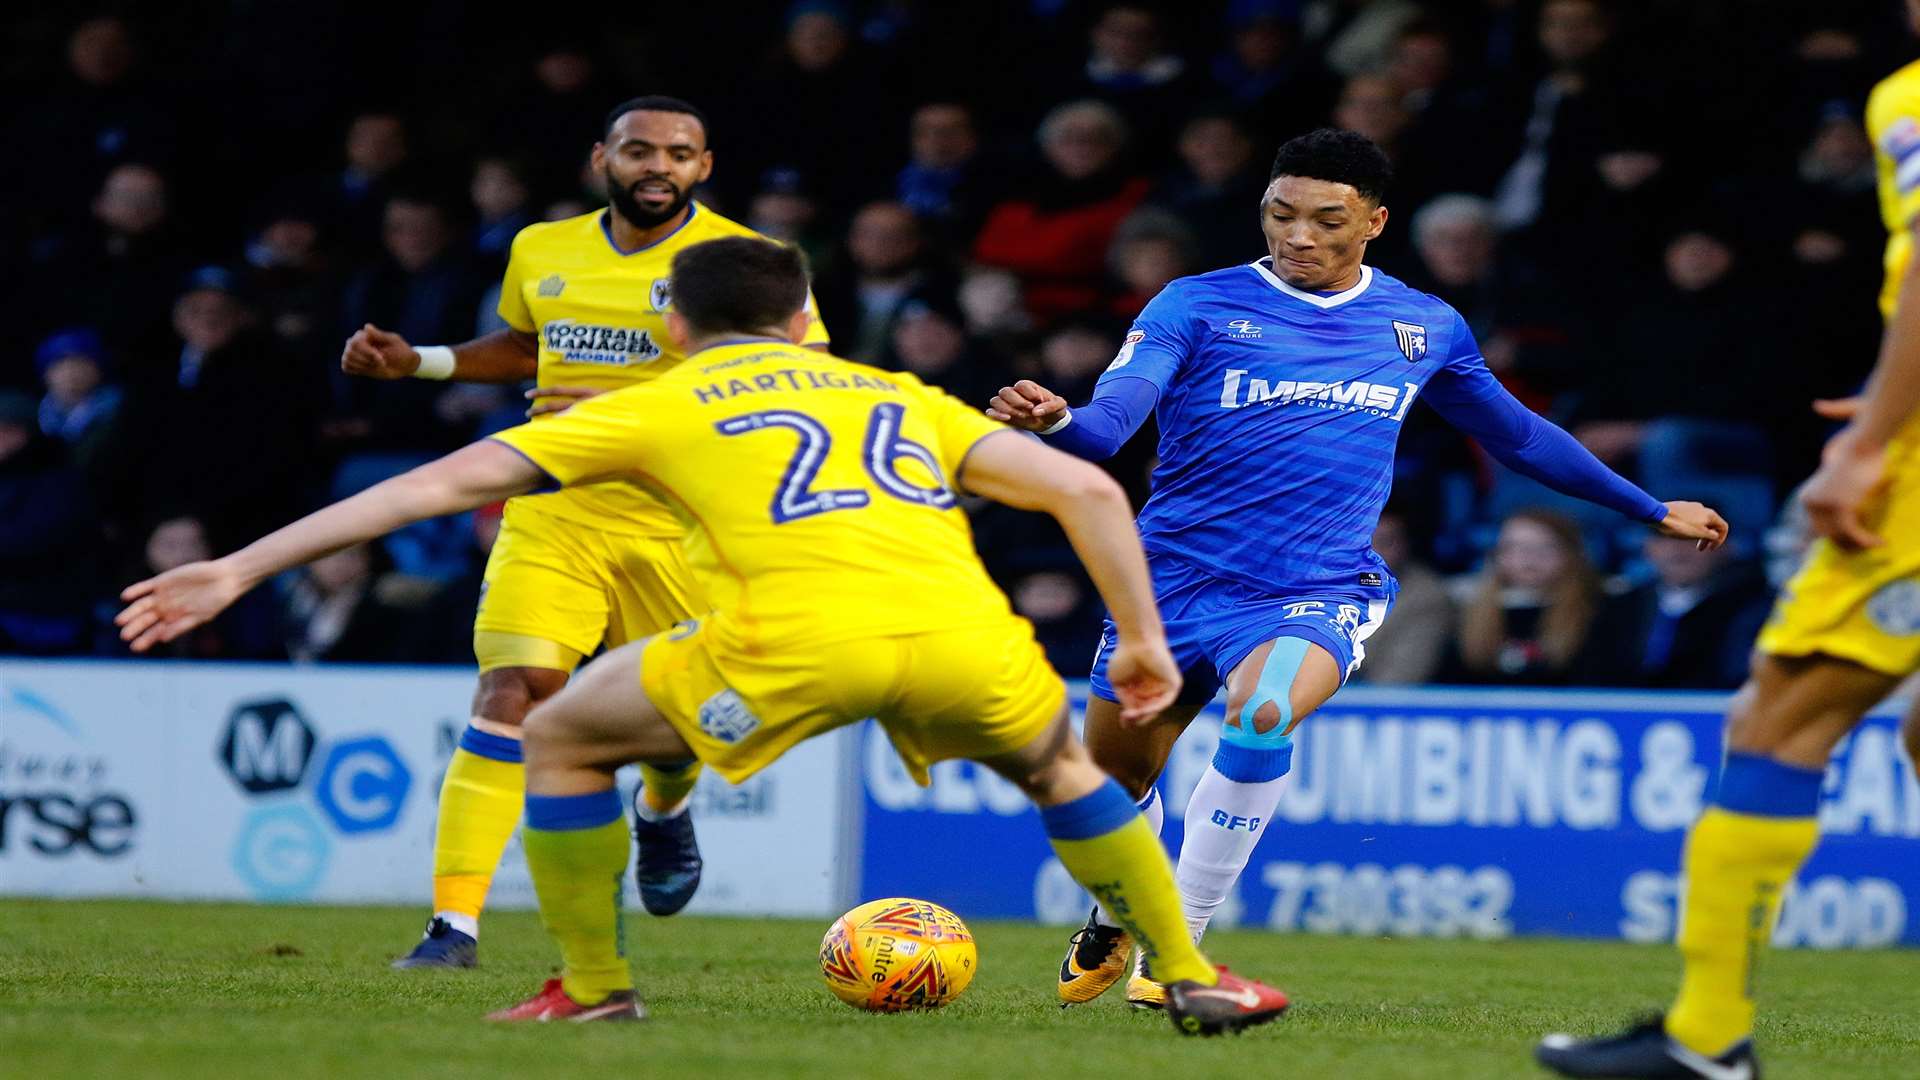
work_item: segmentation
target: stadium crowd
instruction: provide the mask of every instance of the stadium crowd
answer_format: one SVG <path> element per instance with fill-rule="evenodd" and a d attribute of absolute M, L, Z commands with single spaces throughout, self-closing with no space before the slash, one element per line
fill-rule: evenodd
<path fill-rule="evenodd" d="M 444 2 L 210 4 L 200 25 L 158 4 L 8 16 L 9 141 L 0 234 L 12 344 L 0 355 L 0 653 L 121 655 L 109 619 L 122 583 L 230 547 L 307 510 L 522 418 L 513 387 L 348 379 L 337 362 L 345 335 L 368 321 L 420 343 L 454 343 L 494 329 L 498 276 L 518 228 L 605 205 L 585 160 L 607 105 L 638 92 L 674 93 L 708 111 L 717 166 L 704 202 L 810 253 L 820 308 L 840 356 L 914 373 L 975 403 L 1023 375 L 1083 400 L 1139 308 L 1172 278 L 1262 256 L 1255 212 L 1278 141 L 1323 124 L 1359 130 L 1389 150 L 1397 171 L 1389 225 L 1367 260 L 1461 310 L 1494 370 L 1518 395 L 1661 498 L 1709 501 L 1735 524 L 1732 549 L 1702 554 L 1505 472 L 1430 414 L 1416 408 L 1402 437 L 1395 498 L 1376 538 L 1403 590 L 1362 674 L 1376 681 L 1731 687 L 1796 541 L 1779 517 L 1826 433 L 1808 402 L 1852 391 L 1875 355 L 1880 244 L 1872 150 L 1860 122 L 1866 89 L 1902 61 L 1896 4 L 1751 0 L 1213 0 L 1182 3 L 815 1 L 546 12 L 544 38 Z M 471 613 L 498 512 L 419 526 L 302 569 L 170 648 L 175 657 L 468 662 Z M 1083 672 L 1099 629 L 1097 603 L 1062 538 L 1034 516 L 983 508 L 974 519 L 980 550 L 1064 672 Z M 1141 497 L 1155 440 L 1146 430 L 1109 466 Z"/>

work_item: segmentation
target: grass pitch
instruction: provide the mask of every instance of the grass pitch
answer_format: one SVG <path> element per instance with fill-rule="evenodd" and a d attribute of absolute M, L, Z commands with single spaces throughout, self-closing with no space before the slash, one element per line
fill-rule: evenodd
<path fill-rule="evenodd" d="M 1053 1005 L 1052 981 L 1066 931 L 1015 924 L 977 923 L 982 971 L 962 1000 L 937 1014 L 863 1015 L 833 999 L 820 982 L 813 957 L 825 924 L 803 921 L 631 917 L 628 948 L 654 1019 L 645 1025 L 504 1027 L 481 1022 L 481 1013 L 526 996 L 551 969 L 555 956 L 531 913 L 488 915 L 480 971 L 392 972 L 385 965 L 418 935 L 420 911 L 113 902 L 0 901 L 0 1072 L 11 1077 L 449 1077 L 871 1077 L 1167 1076 L 1500 1078 L 1539 1075 L 1527 1055 L 1543 1030 L 1600 1031 L 1668 998 L 1679 965 L 1671 949 L 1606 943 L 1385 940 L 1220 932 L 1207 941 L 1215 957 L 1287 988 L 1297 1003 L 1287 1019 L 1234 1039 L 1179 1039 L 1163 1016 L 1126 1011 L 1117 995 L 1066 1013 Z M 1762 1049 L 1770 1078 L 1898 1077 L 1920 1074 L 1920 957 L 1911 952 L 1801 953 L 1775 954 L 1760 971 Z"/>

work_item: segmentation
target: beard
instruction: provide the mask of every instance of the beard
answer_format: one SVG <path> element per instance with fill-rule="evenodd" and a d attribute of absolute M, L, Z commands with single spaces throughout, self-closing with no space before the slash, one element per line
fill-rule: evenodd
<path fill-rule="evenodd" d="M 647 209 L 636 198 L 635 191 L 640 185 L 658 179 L 650 177 L 623 187 L 608 167 L 603 174 L 610 207 L 630 224 L 643 229 L 656 227 L 670 220 L 684 209 L 691 199 L 691 191 L 674 188 L 675 196 L 667 206 L 657 211 Z M 664 181 L 672 188 L 672 181 Z"/>

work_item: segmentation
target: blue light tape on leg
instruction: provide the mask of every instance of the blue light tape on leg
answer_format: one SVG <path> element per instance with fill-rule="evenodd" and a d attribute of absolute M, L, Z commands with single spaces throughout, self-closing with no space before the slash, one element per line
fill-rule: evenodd
<path fill-rule="evenodd" d="M 1254 692 L 1241 709 L 1237 725 L 1224 725 L 1221 739 L 1213 759 L 1213 766 L 1224 777 L 1235 782 L 1256 783 L 1278 779 L 1290 771 L 1293 746 L 1286 732 L 1292 721 L 1290 698 L 1291 685 L 1306 655 L 1309 642 L 1298 638 L 1279 638 L 1263 666 Z M 1255 731 L 1253 716 L 1266 702 L 1272 702 L 1279 711 L 1279 721 L 1265 733 Z"/>

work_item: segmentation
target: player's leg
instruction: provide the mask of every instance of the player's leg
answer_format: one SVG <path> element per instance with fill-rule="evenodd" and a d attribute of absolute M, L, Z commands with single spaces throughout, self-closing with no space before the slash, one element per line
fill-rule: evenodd
<path fill-rule="evenodd" d="M 1324 645 L 1303 637 L 1286 636 L 1263 642 L 1230 670 L 1227 680 L 1226 717 L 1216 752 L 1195 788 L 1185 810 L 1183 839 L 1176 874 L 1190 931 L 1199 939 L 1243 872 L 1258 841 L 1272 820 L 1292 760 L 1291 729 L 1340 689 L 1347 665 Z"/>
<path fill-rule="evenodd" d="M 692 755 L 681 761 L 640 763 L 641 784 L 634 796 L 635 879 L 643 906 L 655 916 L 673 915 L 683 909 L 699 889 L 703 865 L 689 802 L 703 767 Z M 622 537 L 609 540 L 618 546 L 609 562 L 618 571 L 609 584 L 612 612 L 609 630 L 610 647 L 664 632 L 705 612 L 707 605 L 677 541 Z"/>
<path fill-rule="evenodd" d="M 1174 986 L 1176 1023 L 1191 1034 L 1212 1034 L 1274 1019 L 1286 1010 L 1287 998 L 1276 990 L 1214 970 L 1186 933 L 1165 852 L 1132 799 L 1115 780 L 1101 772 L 1071 728 L 1064 708 L 1044 732 L 1020 749 L 981 761 L 1020 787 L 1039 806 L 1043 825 L 1062 864 L 1127 929 L 1161 977 Z"/>
<path fill-rule="evenodd" d="M 581 531 L 514 501 L 508 505 L 499 536 L 489 556 L 480 606 L 475 618 L 474 649 L 481 675 L 469 726 L 462 734 L 443 780 L 434 841 L 434 918 L 426 939 L 398 966 L 447 966 L 440 954 L 460 946 L 471 956 L 480 913 L 503 851 L 521 820 L 525 787 L 519 733 L 529 710 L 559 691 L 576 665 L 598 647 L 609 621 L 607 592 L 593 568 L 600 555 L 582 542 Z"/>
<path fill-rule="evenodd" d="M 1899 683 L 1895 678 L 1848 661 L 1820 655 L 1792 658 L 1758 654 L 1749 680 L 1736 697 L 1729 714 L 1725 762 L 1717 788 L 1689 832 L 1683 857 L 1687 894 L 1678 941 L 1684 962 L 1681 991 L 1665 1018 L 1613 1037 L 1579 1042 L 1565 1035 L 1547 1036 L 1536 1052 L 1543 1064 L 1573 1076 L 1750 1075 L 1741 1068 L 1752 1064 L 1752 979 L 1755 962 L 1771 936 L 1785 887 L 1818 842 L 1818 799 L 1826 760 L 1835 744 Z"/>
<path fill-rule="evenodd" d="M 645 641 L 614 648 L 582 669 L 565 690 L 534 710 L 524 726 L 527 773 L 525 848 L 545 927 L 559 945 L 563 960 L 562 977 L 526 1002 L 493 1015 L 495 1019 L 630 1019 L 643 1015 L 625 958 L 620 898 L 630 843 L 614 776 L 619 766 L 636 761 L 677 761 L 692 756 L 691 749 L 648 698 L 640 683 L 640 663 Z"/>

